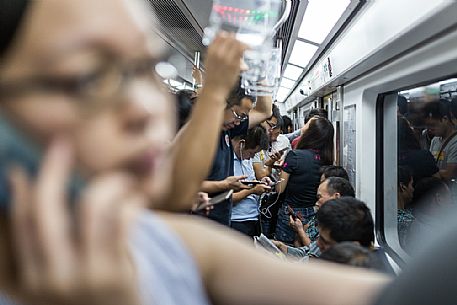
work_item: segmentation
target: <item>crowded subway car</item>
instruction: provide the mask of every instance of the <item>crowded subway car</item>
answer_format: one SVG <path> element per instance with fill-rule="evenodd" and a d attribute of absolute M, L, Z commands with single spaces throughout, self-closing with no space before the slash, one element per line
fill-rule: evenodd
<path fill-rule="evenodd" d="M 456 0 L 80 0 L 0 0 L 0 304 L 54 305 L 241 304 L 334 304 L 342 305 L 455 304 L 457 275 L 457 96 L 457 4 Z"/>

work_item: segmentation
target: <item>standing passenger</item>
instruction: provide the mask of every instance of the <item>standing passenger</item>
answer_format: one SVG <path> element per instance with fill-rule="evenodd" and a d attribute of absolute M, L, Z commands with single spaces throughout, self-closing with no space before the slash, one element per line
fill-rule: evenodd
<path fill-rule="evenodd" d="M 298 145 L 296 150 L 290 151 L 286 157 L 281 175 L 283 181 L 277 185 L 276 190 L 280 193 L 285 192 L 285 197 L 284 202 L 278 213 L 278 222 L 276 230 L 276 239 L 288 243 L 292 243 L 295 238 L 295 233 L 289 226 L 289 220 L 288 207 L 291 207 L 296 214 L 301 214 L 303 222 L 307 222 L 315 213 L 314 206 L 316 199 L 316 192 L 318 188 L 320 180 L 320 167 L 324 165 L 332 165 L 334 156 L 333 151 L 333 140 L 334 132 L 333 125 L 326 118 L 318 117 L 313 117 L 305 126 L 305 130 Z"/>

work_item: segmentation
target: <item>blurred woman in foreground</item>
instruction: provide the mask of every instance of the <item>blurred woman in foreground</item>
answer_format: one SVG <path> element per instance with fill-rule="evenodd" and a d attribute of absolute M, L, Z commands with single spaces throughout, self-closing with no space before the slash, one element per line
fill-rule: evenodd
<path fill-rule="evenodd" d="M 284 263 L 259 253 L 235 234 L 201 220 L 146 211 L 141 206 L 164 205 L 161 201 L 169 186 L 170 160 L 166 148 L 175 133 L 174 108 L 152 67 L 161 60 L 161 46 L 151 33 L 153 27 L 144 2 L 133 0 L 48 0 L 0 2 L 0 10 L 8 19 L 2 18 L 2 45 L 0 77 L 1 149 L 1 202 L 8 216 L 2 223 L 7 230 L 1 230 L 0 289 L 14 299 L 29 304 L 206 304 L 210 302 L 217 304 L 368 304 L 387 279 L 376 274 L 324 265 L 302 265 Z M 212 114 L 211 120 L 221 127 L 226 97 L 238 76 L 240 59 L 245 48 L 230 35 L 221 33 L 209 48 L 206 62 L 207 78 L 197 104 Z M 297 290 L 295 283 L 307 283 Z"/>

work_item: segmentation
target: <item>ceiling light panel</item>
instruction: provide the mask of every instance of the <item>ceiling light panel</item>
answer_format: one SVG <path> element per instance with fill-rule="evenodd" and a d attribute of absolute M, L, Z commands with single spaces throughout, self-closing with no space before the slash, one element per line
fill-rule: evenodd
<path fill-rule="evenodd" d="M 299 30 L 298 37 L 320 44 L 322 43 L 335 25 L 350 3 L 350 0 L 310 0 L 307 7 Z"/>
<path fill-rule="evenodd" d="M 276 95 L 276 100 L 278 100 L 280 102 L 284 102 L 288 95 L 290 91 L 290 90 L 286 88 L 280 87 Z"/>
<path fill-rule="evenodd" d="M 306 67 L 318 48 L 317 46 L 297 40 L 296 40 L 289 59 L 289 63 L 291 63 L 302 67 Z"/>
<path fill-rule="evenodd" d="M 295 83 L 295 81 L 283 78 L 280 84 L 280 86 L 285 88 L 292 89 L 294 87 Z"/>
<path fill-rule="evenodd" d="M 299 78 L 303 71 L 304 70 L 300 68 L 292 65 L 287 65 L 287 66 L 283 75 L 285 77 L 289 79 L 296 80 Z"/>

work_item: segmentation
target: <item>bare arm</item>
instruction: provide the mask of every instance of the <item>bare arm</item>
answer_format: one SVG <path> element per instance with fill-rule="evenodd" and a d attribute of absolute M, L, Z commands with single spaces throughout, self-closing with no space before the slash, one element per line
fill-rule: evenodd
<path fill-rule="evenodd" d="M 272 98 L 269 96 L 259 96 L 256 103 L 256 107 L 250 112 L 249 117 L 249 128 L 252 128 L 271 117 L 272 115 Z"/>
<path fill-rule="evenodd" d="M 165 220 L 181 238 L 195 259 L 202 275 L 204 284 L 214 304 L 234 305 L 243 304 L 281 304 L 290 305 L 294 304 L 341 305 L 355 305 L 370 304 L 375 296 L 389 281 L 385 276 L 375 273 L 337 265 L 320 263 L 306 264 L 300 263 L 284 262 L 255 249 L 252 245 L 242 240 L 241 236 L 222 227 L 213 225 L 207 222 L 180 216 L 163 215 Z"/>
<path fill-rule="evenodd" d="M 276 185 L 276 190 L 279 194 L 283 193 L 287 185 L 289 178 L 290 174 L 284 171 L 282 171 L 280 177 L 281 182 Z"/>
<path fill-rule="evenodd" d="M 261 179 L 270 175 L 271 175 L 271 168 L 269 167 L 264 166 L 262 163 L 258 162 L 257 163 L 253 163 L 253 168 L 255 173 L 256 179 L 260 180 Z"/>
<path fill-rule="evenodd" d="M 204 192 L 211 194 L 222 192 L 229 189 L 228 185 L 227 184 L 224 180 L 222 181 L 210 181 L 204 180 L 201 186 L 201 191 Z"/>
<path fill-rule="evenodd" d="M 225 34 L 218 36 L 208 49 L 206 66 L 207 76 L 204 87 L 193 110 L 192 115 L 188 123 L 175 138 L 173 145 L 173 156 L 174 160 L 172 172 L 172 191 L 161 208 L 173 211 L 190 209 L 192 204 L 192 199 L 200 189 L 202 181 L 207 177 L 217 149 L 217 140 L 220 133 L 226 103 L 225 99 L 239 75 L 239 63 L 245 47 L 236 40 L 233 35 Z"/>
<path fill-rule="evenodd" d="M 253 190 L 254 189 L 247 189 L 233 194 L 232 199 L 234 205 L 238 203 L 250 195 L 254 193 Z"/>
<path fill-rule="evenodd" d="M 446 168 L 444 169 L 439 171 L 439 176 L 444 180 L 448 181 L 453 178 L 457 177 L 457 164 L 447 164 Z"/>

